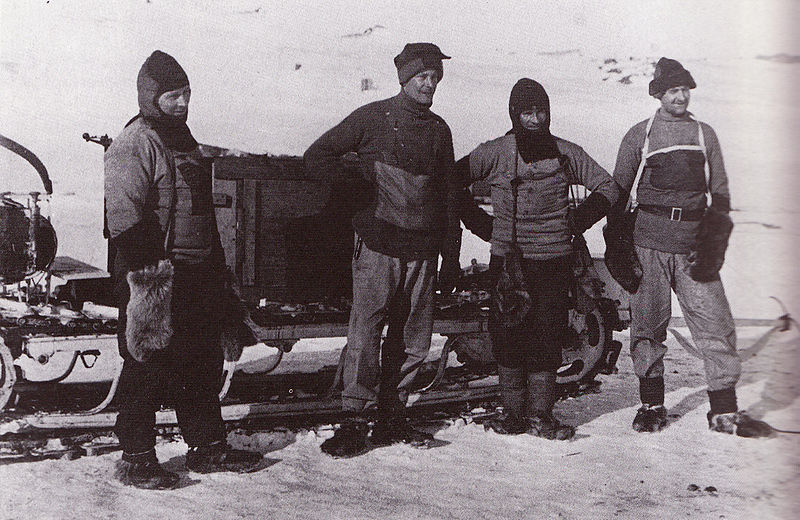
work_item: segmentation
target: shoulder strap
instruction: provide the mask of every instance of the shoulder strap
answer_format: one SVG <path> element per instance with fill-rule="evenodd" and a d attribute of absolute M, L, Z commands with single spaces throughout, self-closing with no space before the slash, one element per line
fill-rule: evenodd
<path fill-rule="evenodd" d="M 707 150 L 705 143 L 704 134 L 702 128 L 701 122 L 695 118 L 693 114 L 689 113 L 689 117 L 697 123 L 698 131 L 698 142 L 704 157 L 704 169 L 706 185 L 706 196 L 707 204 L 709 207 L 711 203 L 710 188 L 710 167 L 708 159 Z"/>
<path fill-rule="evenodd" d="M 171 186 L 170 204 L 168 213 L 167 226 L 165 233 L 164 246 L 165 257 L 169 259 L 171 256 L 172 248 L 174 244 L 174 224 L 177 201 L 176 176 L 176 168 L 174 156 L 169 148 L 164 145 L 168 165 L 169 179 Z"/>
<path fill-rule="evenodd" d="M 647 157 L 647 153 L 649 146 L 649 136 L 656 114 L 655 112 L 648 121 L 646 126 L 644 142 L 642 147 L 640 163 L 630 191 L 629 199 L 625 210 L 630 210 L 634 209 L 638 206 L 637 197 L 638 186 L 644 169 Z"/>

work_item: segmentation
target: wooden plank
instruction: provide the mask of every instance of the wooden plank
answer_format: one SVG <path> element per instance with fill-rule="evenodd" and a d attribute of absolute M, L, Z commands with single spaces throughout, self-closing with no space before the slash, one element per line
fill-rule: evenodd
<path fill-rule="evenodd" d="M 265 218 L 263 212 L 265 208 L 262 203 L 258 223 L 258 250 L 257 283 L 259 290 L 259 297 L 277 300 L 284 300 L 287 295 L 287 284 L 286 273 L 287 267 L 286 246 L 286 223 L 277 220 Z M 264 196 L 263 191 L 259 194 Z"/>
<path fill-rule="evenodd" d="M 262 180 L 276 179 L 289 180 L 316 180 L 305 172 L 302 156 L 251 156 L 249 157 L 222 157 L 214 158 L 213 164 L 215 178 L 235 180 L 241 179 Z M 321 183 L 321 179 L 316 179 Z"/>
<path fill-rule="evenodd" d="M 222 246 L 224 251 L 226 264 L 232 267 L 236 273 L 236 236 L 237 230 L 236 205 L 237 196 L 236 181 L 219 180 L 215 179 L 214 184 L 215 195 L 220 194 L 230 199 L 230 204 L 223 207 L 215 207 L 216 218 Z"/>
<path fill-rule="evenodd" d="M 266 180 L 261 182 L 262 192 L 261 191 L 262 203 L 260 218 L 271 219 L 280 219 L 297 218 L 316 215 L 322 212 L 329 200 L 331 188 L 328 183 L 311 182 L 306 180 Z"/>
<path fill-rule="evenodd" d="M 102 279 L 111 277 L 107 271 L 100 269 L 68 256 L 57 256 L 54 260 L 50 270 L 51 274 L 65 280 Z"/>
<path fill-rule="evenodd" d="M 259 327 L 256 334 L 259 339 L 265 341 L 310 338 L 322 338 L 347 337 L 348 323 L 319 323 L 292 325 L 285 325 L 270 327 Z M 435 320 L 433 332 L 438 334 L 479 333 L 488 332 L 488 318 L 482 317 L 474 320 Z"/>
<path fill-rule="evenodd" d="M 334 413 L 341 412 L 341 399 L 336 397 L 322 397 L 318 399 L 295 399 L 284 402 L 261 402 L 242 404 L 230 404 L 222 406 L 222 416 L 224 421 L 237 421 L 249 418 L 275 418 Z M 497 376 L 490 376 L 471 382 L 465 387 L 436 390 L 425 392 L 413 392 L 409 397 L 407 406 L 411 408 L 421 406 L 428 406 L 472 400 L 490 399 L 496 396 L 499 389 Z M 30 415 L 17 420 L 18 426 L 17 434 L 38 429 L 69 429 L 108 428 L 113 427 L 116 421 L 116 412 L 107 412 L 88 416 L 69 414 Z M 156 411 L 156 424 L 164 426 L 178 424 L 174 409 Z"/>
<path fill-rule="evenodd" d="M 259 182 L 254 180 L 244 180 L 244 193 L 242 209 L 244 217 L 243 228 L 240 232 L 243 233 L 244 247 L 242 253 L 242 284 L 245 286 L 251 286 L 256 284 L 256 265 L 257 259 L 256 254 L 257 228 Z"/>

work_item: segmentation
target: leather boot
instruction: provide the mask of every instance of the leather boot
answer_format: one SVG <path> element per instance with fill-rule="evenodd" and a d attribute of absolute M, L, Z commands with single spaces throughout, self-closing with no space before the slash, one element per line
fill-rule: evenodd
<path fill-rule="evenodd" d="M 498 371 L 503 409 L 503 414 L 499 417 L 485 423 L 486 428 L 502 434 L 519 434 L 527 431 L 527 424 L 524 418 L 525 396 L 524 367 L 510 368 L 498 365 Z"/>
<path fill-rule="evenodd" d="M 177 485 L 180 479 L 179 475 L 165 469 L 158 463 L 154 449 L 147 452 L 132 455 L 124 452 L 121 459 L 116 463 L 115 478 L 125 485 L 133 486 L 142 489 L 152 489 L 156 490 L 171 489 Z"/>
<path fill-rule="evenodd" d="M 574 436 L 576 428 L 560 423 L 552 414 L 552 410 L 557 399 L 557 385 L 555 372 L 542 371 L 529 373 L 527 377 L 528 430 L 529 434 L 549 439 L 565 440 Z"/>

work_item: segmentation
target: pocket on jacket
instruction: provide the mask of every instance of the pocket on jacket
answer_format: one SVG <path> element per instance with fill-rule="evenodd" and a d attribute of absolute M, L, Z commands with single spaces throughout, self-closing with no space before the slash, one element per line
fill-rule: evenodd
<path fill-rule="evenodd" d="M 375 211 L 375 217 L 405 229 L 429 230 L 436 228 L 443 213 L 444 201 L 438 200 L 436 179 L 428 175 L 415 175 L 398 168 L 376 161 L 375 168 L 378 200 Z"/>

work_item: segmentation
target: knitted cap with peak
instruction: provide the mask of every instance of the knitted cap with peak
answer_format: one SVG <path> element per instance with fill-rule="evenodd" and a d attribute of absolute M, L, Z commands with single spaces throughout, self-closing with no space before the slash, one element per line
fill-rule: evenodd
<path fill-rule="evenodd" d="M 450 59 L 450 57 L 442 53 L 439 47 L 431 43 L 408 43 L 403 49 L 393 60 L 398 72 L 399 83 L 403 85 L 410 79 L 419 73 L 425 70 L 437 70 L 440 82 L 443 75 L 443 67 L 442 60 Z"/>
<path fill-rule="evenodd" d="M 158 106 L 158 99 L 163 93 L 172 91 L 189 85 L 188 76 L 178 62 L 171 56 L 159 50 L 155 50 L 146 60 L 139 71 L 137 79 L 138 102 L 141 113 L 146 117 L 161 120 L 167 117 Z"/>
<path fill-rule="evenodd" d="M 691 75 L 679 62 L 662 56 L 655 65 L 654 78 L 649 84 L 649 95 L 656 96 L 672 88 L 680 86 L 685 86 L 691 89 L 696 88 L 696 84 Z"/>

